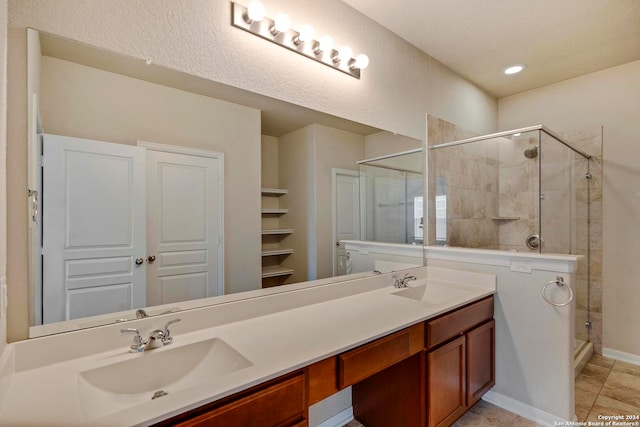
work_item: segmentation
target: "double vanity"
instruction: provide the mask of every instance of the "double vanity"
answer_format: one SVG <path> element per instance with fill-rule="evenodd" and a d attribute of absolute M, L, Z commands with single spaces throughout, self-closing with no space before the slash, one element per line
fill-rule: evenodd
<path fill-rule="evenodd" d="M 410 274 L 417 277 L 404 288 L 394 288 L 394 273 L 355 278 L 337 283 L 301 283 L 259 296 L 127 323 L 127 327 L 138 329 L 144 338 L 178 317 L 182 321 L 171 325 L 172 344 L 130 353 L 132 337 L 120 334 L 121 325 L 111 325 L 10 344 L 3 354 L 0 379 L 0 425 L 69 426 L 190 425 L 309 426 L 309 407 L 351 386 L 354 416 L 366 425 L 438 426 L 451 424 L 493 386 L 495 379 L 493 296 L 496 290 L 495 276 L 429 267 L 410 269 Z"/>

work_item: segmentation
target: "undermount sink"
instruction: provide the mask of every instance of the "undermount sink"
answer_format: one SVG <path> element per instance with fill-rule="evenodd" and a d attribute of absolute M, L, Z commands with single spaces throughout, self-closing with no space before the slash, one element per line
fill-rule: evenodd
<path fill-rule="evenodd" d="M 449 300 L 457 298 L 468 292 L 467 289 L 456 286 L 449 286 L 433 283 L 429 283 L 427 284 L 410 287 L 391 293 L 394 295 L 412 299 L 426 302 L 430 304 L 439 304 Z"/>
<path fill-rule="evenodd" d="M 215 338 L 172 348 L 161 348 L 133 355 L 126 360 L 79 373 L 78 385 L 80 397 L 85 415 L 91 414 L 91 417 L 99 417 L 159 398 L 171 393 L 212 381 L 219 377 L 252 365 L 247 359 L 221 339 Z"/>

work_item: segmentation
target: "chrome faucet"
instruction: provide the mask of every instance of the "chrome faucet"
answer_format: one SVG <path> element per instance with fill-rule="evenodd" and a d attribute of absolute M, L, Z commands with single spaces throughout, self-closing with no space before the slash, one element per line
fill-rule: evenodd
<path fill-rule="evenodd" d="M 410 275 L 407 272 L 404 277 L 402 279 L 398 279 L 396 275 L 391 276 L 394 280 L 394 287 L 397 288 L 403 288 L 408 287 L 408 282 L 413 280 L 417 280 L 416 276 Z"/>
<path fill-rule="evenodd" d="M 143 352 L 147 350 L 171 344 L 173 341 L 173 337 L 170 332 L 169 326 L 182 320 L 179 318 L 171 320 L 164 325 L 163 329 L 156 329 L 151 332 L 147 340 L 144 340 L 141 335 L 139 330 L 134 328 L 126 328 L 121 330 L 121 333 L 126 334 L 135 334 L 132 344 L 129 351 L 135 353 Z"/>

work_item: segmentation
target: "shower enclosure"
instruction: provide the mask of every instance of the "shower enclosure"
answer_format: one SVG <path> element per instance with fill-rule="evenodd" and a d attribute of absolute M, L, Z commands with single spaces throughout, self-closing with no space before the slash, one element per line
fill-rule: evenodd
<path fill-rule="evenodd" d="M 590 339 L 589 297 L 590 273 L 590 194 L 591 188 L 590 155 L 573 147 L 544 126 L 540 125 L 510 131 L 430 145 L 428 156 L 430 225 L 427 244 L 526 252 L 573 254 L 585 255 L 579 264 L 574 289 L 576 301 L 586 306 L 585 310 L 576 309 L 576 353 L 580 352 L 582 343 L 588 343 Z"/>
<path fill-rule="evenodd" d="M 424 227 L 423 220 L 423 149 L 417 149 L 376 158 L 359 161 L 360 185 L 360 201 L 362 220 L 362 232 L 363 240 L 392 243 L 422 244 Z"/>

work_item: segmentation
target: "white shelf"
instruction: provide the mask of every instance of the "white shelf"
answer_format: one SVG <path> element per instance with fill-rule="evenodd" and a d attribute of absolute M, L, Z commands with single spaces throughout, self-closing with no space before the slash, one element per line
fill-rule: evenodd
<path fill-rule="evenodd" d="M 290 275 L 294 273 L 294 270 L 292 269 L 287 268 L 279 266 L 276 266 L 272 267 L 264 267 L 262 270 L 262 278 L 265 278 L 283 276 Z"/>
<path fill-rule="evenodd" d="M 280 215 L 288 213 L 288 209 L 284 208 L 276 208 L 274 209 L 262 209 L 261 212 L 263 214 L 271 214 Z"/>
<path fill-rule="evenodd" d="M 267 230 L 262 230 L 261 234 L 264 235 L 282 235 L 291 234 L 293 233 L 293 229 L 271 229 Z"/>
<path fill-rule="evenodd" d="M 271 195 L 280 196 L 288 193 L 288 189 L 268 188 L 262 188 L 260 192 L 264 195 Z"/>
<path fill-rule="evenodd" d="M 264 257 L 272 256 L 285 255 L 291 254 L 295 251 L 292 249 L 271 249 L 269 250 L 263 250 L 260 254 Z"/>

